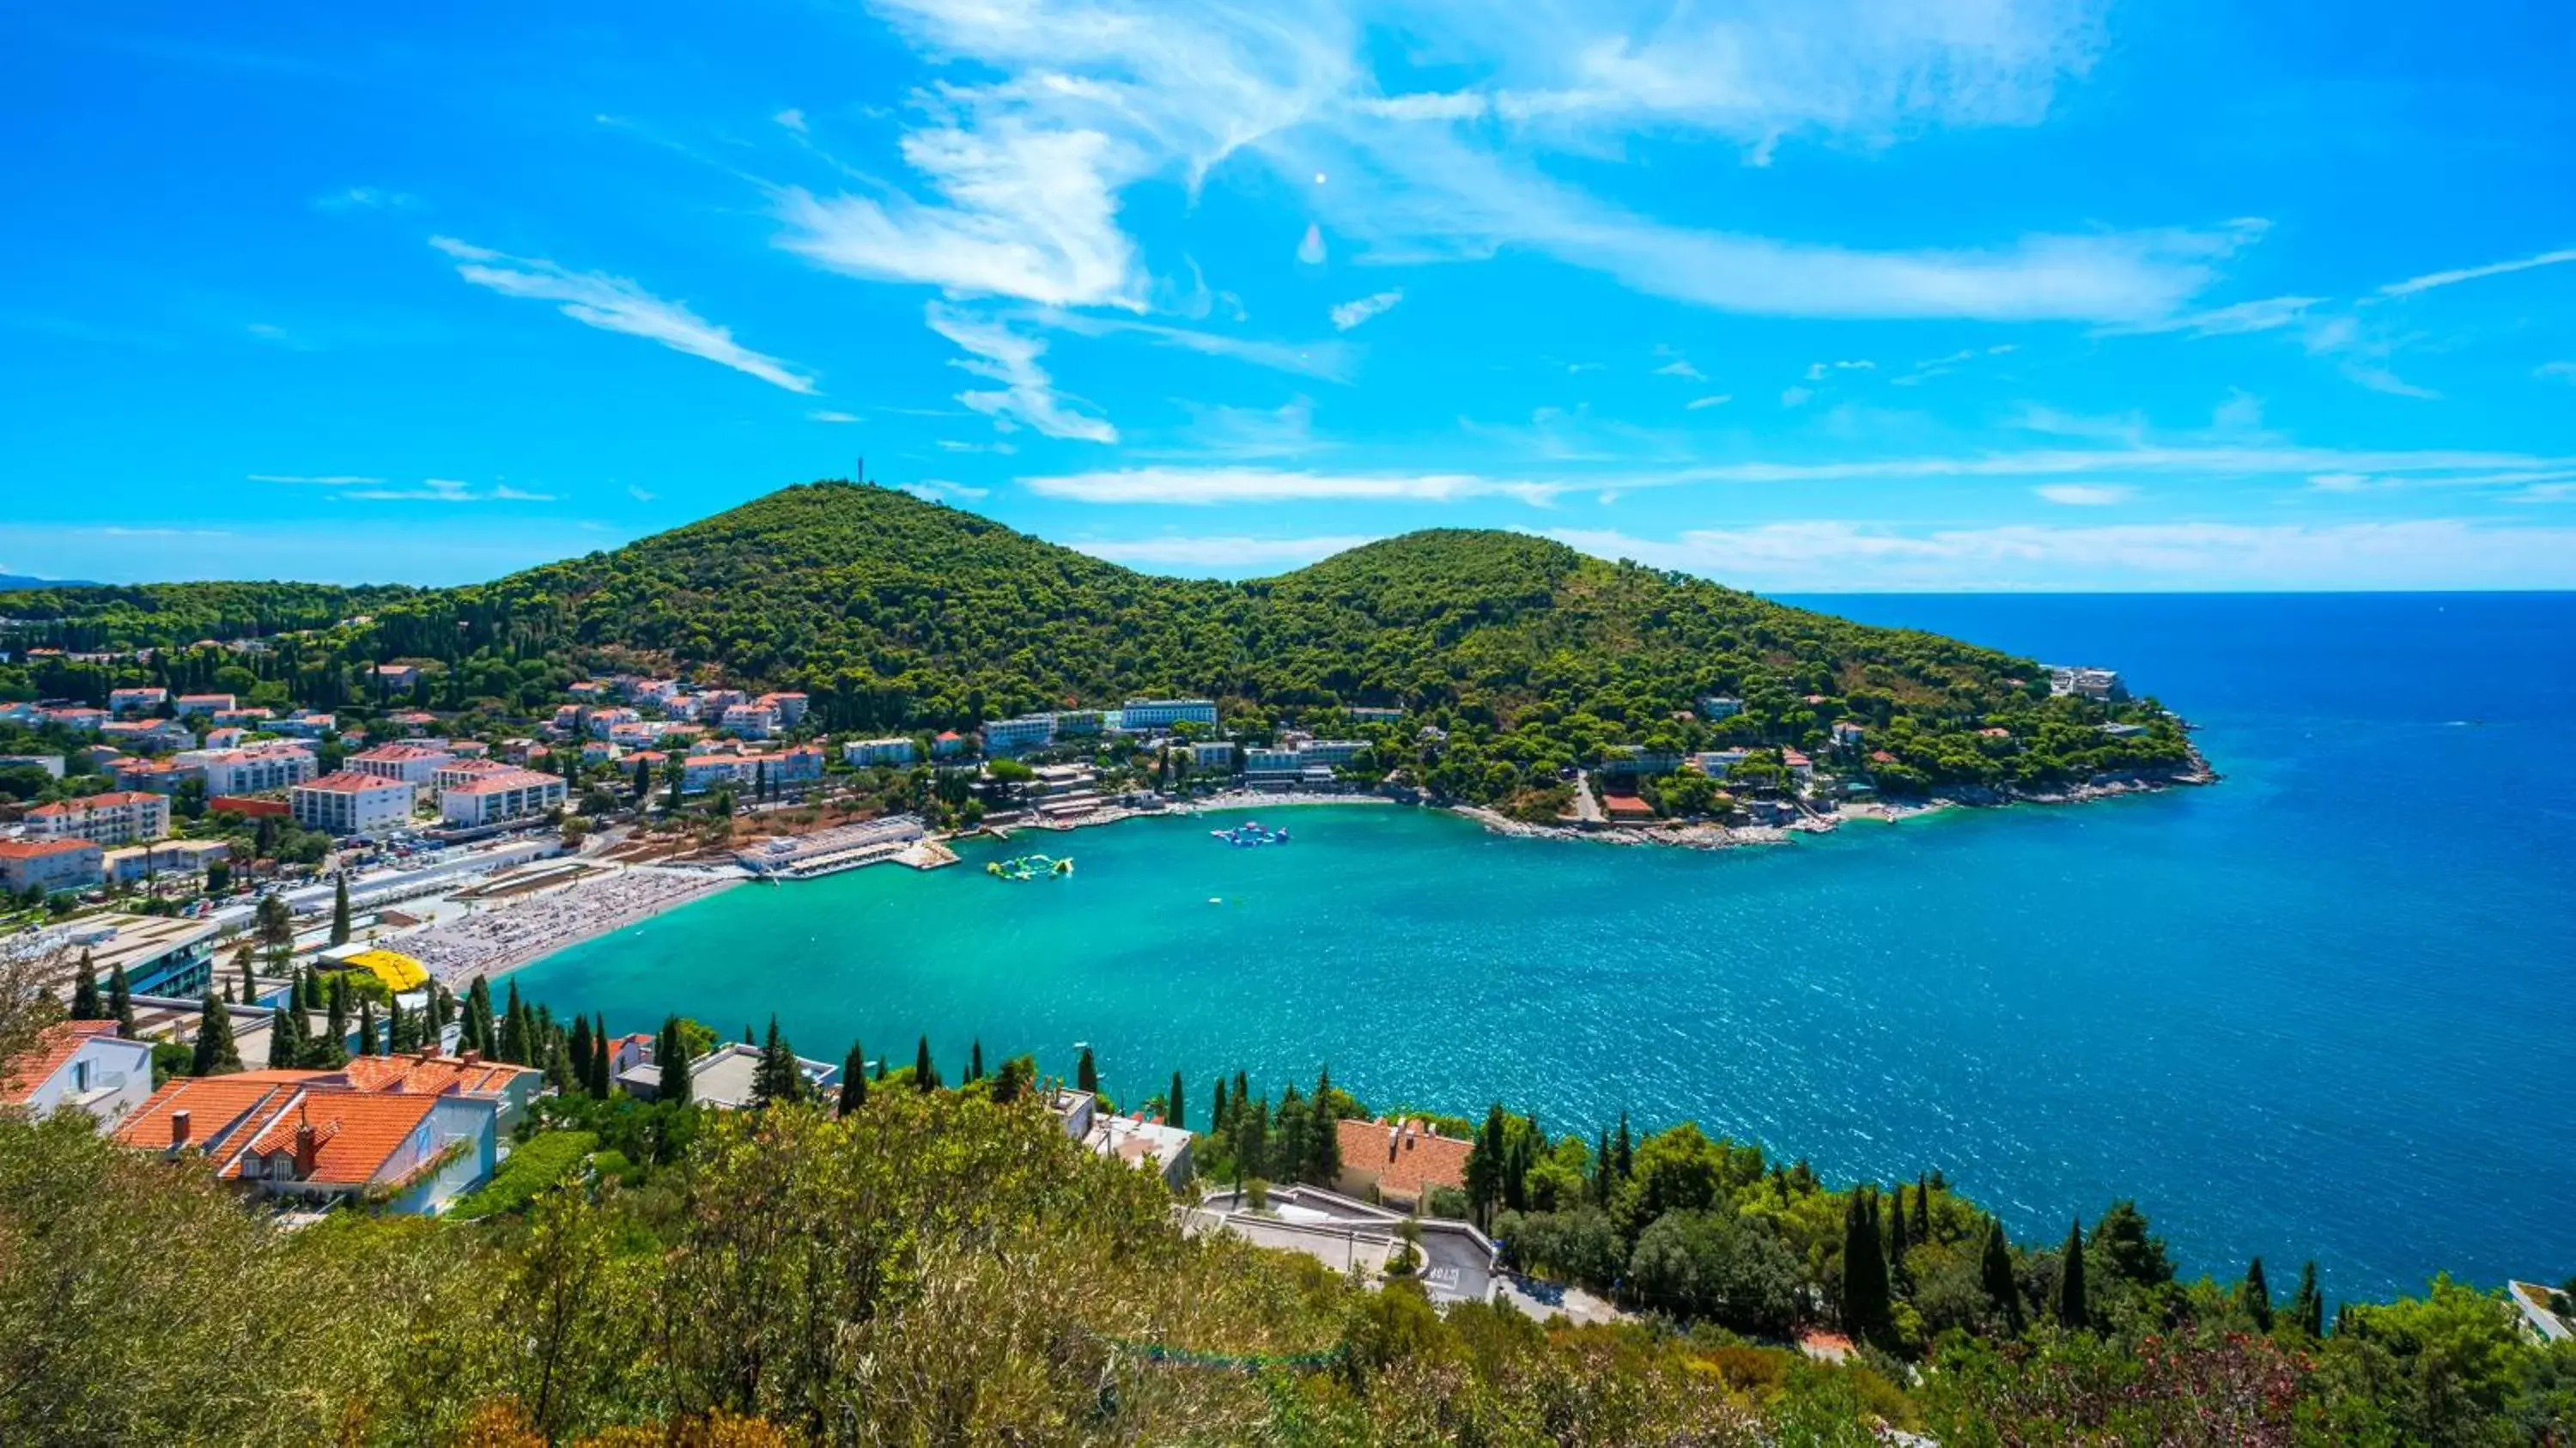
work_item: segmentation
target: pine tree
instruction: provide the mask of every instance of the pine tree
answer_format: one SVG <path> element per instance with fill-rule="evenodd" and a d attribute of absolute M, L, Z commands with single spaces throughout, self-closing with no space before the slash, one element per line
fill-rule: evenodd
<path fill-rule="evenodd" d="M 1620 1115 L 1614 1146 L 1615 1173 L 1618 1180 L 1623 1183 L 1632 1177 L 1634 1162 L 1633 1141 L 1627 1112 L 1623 1110 Z"/>
<path fill-rule="evenodd" d="M 592 1024 L 592 1054 L 584 1067 L 585 1083 L 591 1095 L 603 1101 L 610 1099 L 615 1091 L 611 1041 L 605 1027 L 603 1014 L 594 1013 Z"/>
<path fill-rule="evenodd" d="M 968 1082 L 981 1081 L 984 1077 L 984 1062 L 980 1039 L 972 1041 L 970 1052 L 970 1059 L 967 1077 Z"/>
<path fill-rule="evenodd" d="M 940 1085 L 930 1047 L 926 1034 L 919 1038 L 915 1067 L 914 1087 L 918 1092 L 926 1093 L 936 1090 Z"/>
<path fill-rule="evenodd" d="M 2083 1234 L 2080 1219 L 2072 1224 L 2061 1254 L 2061 1271 L 2055 1306 L 2055 1317 L 2060 1326 L 2071 1330 L 2083 1328 L 2089 1323 Z"/>
<path fill-rule="evenodd" d="M 235 963 L 239 973 L 240 999 L 246 1003 L 255 1002 L 259 997 L 253 968 L 254 962 L 250 951 L 246 948 L 236 952 Z"/>
<path fill-rule="evenodd" d="M 2258 1255 L 2252 1258 L 2237 1291 L 2238 1306 L 2252 1319 L 2258 1331 L 2268 1334 L 2273 1328 L 2274 1312 L 2262 1259 Z"/>
<path fill-rule="evenodd" d="M 1176 1070 L 1172 1073 L 1166 1102 L 1165 1120 L 1172 1126 L 1186 1130 L 1186 1116 L 1182 1073 Z"/>
<path fill-rule="evenodd" d="M 792 1103 L 801 1098 L 804 1084 L 798 1062 L 782 1033 L 776 1015 L 772 1015 L 753 1081 L 754 1100 L 757 1104 Z"/>
<path fill-rule="evenodd" d="M 1931 1191 L 1928 1175 L 1918 1175 L 1915 1198 L 1911 1237 L 1914 1244 L 1929 1245 L 1932 1239 L 1929 1205 Z"/>
<path fill-rule="evenodd" d="M 334 946 L 348 944 L 352 933 L 351 912 L 346 871 L 335 872 L 335 891 L 329 943 Z"/>
<path fill-rule="evenodd" d="M 1894 1200 L 1887 1218 L 1887 1258 L 1891 1281 L 1898 1284 L 1905 1283 L 1905 1260 L 1909 1247 L 1909 1224 L 1906 1213 L 1905 1200 L 1906 1186 L 1900 1179 L 1894 1190 Z"/>
<path fill-rule="evenodd" d="M 1889 1324 L 1890 1294 L 1878 1199 L 1874 1188 L 1855 1186 L 1846 1200 L 1842 1262 L 1843 1326 L 1855 1339 L 1874 1340 L 1883 1337 Z"/>
<path fill-rule="evenodd" d="M 1099 1080 L 1096 1062 L 1092 1049 L 1086 1045 L 1082 1049 L 1077 1069 L 1077 1089 L 1087 1093 L 1097 1094 L 1099 1090 Z"/>
<path fill-rule="evenodd" d="M 377 1054 L 376 1020 L 371 1000 L 361 1001 L 358 1021 L 357 1054 L 361 1056 L 372 1056 Z"/>
<path fill-rule="evenodd" d="M 1235 1181 L 1238 1188 L 1247 1177 L 1259 1177 L 1265 1175 L 1268 1131 L 1268 1103 L 1266 1097 L 1248 1101 L 1238 1092 L 1235 1123 L 1231 1135 L 1231 1145 L 1235 1167 Z"/>
<path fill-rule="evenodd" d="M 667 1018 L 657 1052 L 659 1075 L 657 1100 L 680 1106 L 690 1105 L 693 1100 L 693 1084 L 679 1016 L 674 1015 Z"/>
<path fill-rule="evenodd" d="M 201 1016 L 193 1051 L 190 1075 L 200 1077 L 233 1073 L 244 1069 L 234 1039 L 229 1014 L 209 989 L 204 995 L 201 1005 Z"/>
<path fill-rule="evenodd" d="M 842 1115 L 849 1115 L 864 1106 L 867 1094 L 866 1061 L 862 1042 L 854 1040 L 845 1058 L 839 1092 L 838 1109 Z"/>
<path fill-rule="evenodd" d="M 271 1069 L 292 1069 L 300 1066 L 304 1050 L 303 1033 L 299 1012 L 283 1007 L 273 1010 L 266 1066 Z"/>
<path fill-rule="evenodd" d="M 1498 1101 L 1491 1104 L 1483 1126 L 1472 1143 L 1463 1173 L 1464 1187 L 1479 1226 L 1489 1224 L 1493 1209 L 1503 1197 L 1508 1124 L 1502 1105 Z"/>
<path fill-rule="evenodd" d="M 2322 1337 L 2324 1324 L 2322 1296 L 2319 1287 L 2316 1263 L 2311 1259 L 2303 1267 L 2285 1322 L 2291 1329 L 2311 1339 Z"/>
<path fill-rule="evenodd" d="M 123 963 L 119 962 L 110 970 L 106 1008 L 107 1016 L 119 1022 L 119 1035 L 133 1039 L 137 1028 L 132 1005 L 129 979 Z"/>
<path fill-rule="evenodd" d="M 92 956 L 85 950 L 77 967 L 69 1018 L 79 1022 L 106 1019 L 106 1006 L 100 994 Z"/>
<path fill-rule="evenodd" d="M 588 1091 L 592 1064 L 592 1036 L 589 1018 L 577 1015 L 567 1045 L 568 1066 L 571 1077 L 569 1088 Z"/>
<path fill-rule="evenodd" d="M 2018 1337 L 2023 1325 L 2022 1303 L 2005 1233 L 1999 1218 L 1989 1217 L 1984 1239 L 1980 1269 L 1981 1285 L 1990 1304 L 2001 1318 L 2010 1334 Z"/>
<path fill-rule="evenodd" d="M 532 1041 L 530 1031 L 531 1022 L 514 980 L 507 986 L 507 1003 L 502 1015 L 502 1023 L 498 1054 L 502 1060 L 519 1065 L 530 1064 Z"/>
<path fill-rule="evenodd" d="M 1211 1131 L 1225 1130 L 1229 1125 L 1227 1112 L 1228 1104 L 1225 1079 L 1221 1073 L 1215 1083 L 1212 1094 L 1211 1121 Z"/>
<path fill-rule="evenodd" d="M 1606 1128 L 1598 1128 L 1596 1132 L 1596 1140 L 1593 1157 L 1592 1195 L 1595 1204 L 1608 1205 L 1615 1183 L 1609 1135 Z"/>
<path fill-rule="evenodd" d="M 1268 1145 L 1267 1177 L 1272 1181 L 1285 1182 L 1296 1181 L 1309 1158 L 1307 1142 L 1311 1116 L 1310 1106 L 1294 1085 L 1286 1088 L 1274 1117 Z"/>
<path fill-rule="evenodd" d="M 888 1069 L 885 1058 L 881 1056 L 877 1060 L 874 1073 L 874 1082 L 883 1083 L 888 1079 Z"/>

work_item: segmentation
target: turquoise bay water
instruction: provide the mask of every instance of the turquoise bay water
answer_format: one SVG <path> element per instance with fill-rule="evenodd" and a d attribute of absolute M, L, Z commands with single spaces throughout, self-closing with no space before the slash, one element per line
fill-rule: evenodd
<path fill-rule="evenodd" d="M 1496 838 L 1456 818 L 1387 806 L 1278 810 L 1293 845 L 1232 850 L 1206 835 L 1229 817 L 1137 822 L 1023 843 L 1078 858 L 1072 880 L 1005 885 L 976 868 L 997 849 L 970 847 L 967 867 L 923 875 L 884 867 L 792 886 L 743 888 L 549 958 L 518 978 L 539 999 L 645 1030 L 675 1009 L 732 1031 L 776 1013 L 805 1055 L 838 1059 L 854 1036 L 902 1063 L 925 1030 L 952 1078 L 971 1038 L 1070 1075 L 1077 1041 L 1094 1045 L 1112 1090 L 1141 1098 L 1183 1069 L 1198 1116 L 1219 1071 L 1309 1084 L 1319 1063 L 1371 1105 L 1418 1104 L 1471 1114 L 1495 1097 L 1586 1134 L 1625 1108 L 1642 1127 L 1689 1118 L 1848 1178 L 1938 1169 L 2040 1240 L 2133 1194 L 2195 1273 L 2317 1256 L 2335 1295 L 2388 1294 L 2444 1267 L 2481 1281 L 2576 1272 L 2576 1066 L 2576 958 L 2566 928 L 2576 897 L 2576 758 L 2564 736 L 2576 708 L 2576 597 L 2526 596 L 2286 598 L 1849 598 L 1810 601 L 1870 621 L 1924 626 L 2059 660 L 2111 663 L 2197 721 L 2225 785 L 2091 806 L 1964 813 L 1719 854 Z"/>

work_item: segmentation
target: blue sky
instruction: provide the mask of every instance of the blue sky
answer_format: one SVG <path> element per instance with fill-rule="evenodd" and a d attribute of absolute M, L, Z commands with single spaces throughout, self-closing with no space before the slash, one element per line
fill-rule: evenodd
<path fill-rule="evenodd" d="M 854 469 L 1140 568 L 1231 575 L 1273 573 L 1363 540 L 1434 524 L 1512 527 L 1758 589 L 2571 587 L 2576 572 L 2576 19 L 2534 4 L 2089 4 L 2060 0 L 1746 0 L 1742 3 L 987 0 L 629 4 L 14 7 L 0 22 L 11 222 L 0 238 L 0 570 L 56 576 L 468 580 L 629 540 L 795 482 Z"/>

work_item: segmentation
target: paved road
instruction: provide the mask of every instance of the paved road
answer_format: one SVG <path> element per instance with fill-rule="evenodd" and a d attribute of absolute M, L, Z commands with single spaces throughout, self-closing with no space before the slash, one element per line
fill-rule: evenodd
<path fill-rule="evenodd" d="M 1584 826 L 1604 824 L 1604 818 L 1598 802 L 1590 789 L 1587 773 L 1578 770 L 1574 783 L 1574 806 L 1576 819 Z"/>

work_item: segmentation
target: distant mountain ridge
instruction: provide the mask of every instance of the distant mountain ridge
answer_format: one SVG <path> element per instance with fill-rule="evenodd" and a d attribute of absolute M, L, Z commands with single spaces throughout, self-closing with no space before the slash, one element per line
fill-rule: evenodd
<path fill-rule="evenodd" d="M 894 489 L 823 481 L 794 487 L 627 545 L 461 588 L 348 590 L 286 584 L 199 584 L 21 594 L 10 602 L 20 618 L 43 600 L 66 632 L 177 645 L 209 636 L 210 621 L 301 619 L 304 629 L 365 613 L 329 636 L 347 666 L 400 658 L 444 663 L 444 707 L 521 692 L 537 659 L 570 671 L 675 671 L 809 693 L 814 717 L 833 730 L 969 728 L 984 720 L 1145 695 L 1211 695 L 1258 717 L 1352 705 L 1399 706 L 1448 736 L 1438 758 L 1445 791 L 1486 799 L 1553 785 L 1560 771 L 1625 746 L 1659 756 L 1727 744 L 1824 750 L 1836 721 L 1857 722 L 1896 755 L 1882 769 L 1894 781 L 2028 782 L 2181 754 L 2179 732 L 2123 747 L 2092 730 L 2100 707 L 2051 698 L 2033 662 L 1933 634 L 1864 626 L 1683 575 L 1593 558 L 1553 541 L 1505 531 L 1434 529 L 1371 543 L 1276 577 L 1236 583 L 1145 575 Z M 2035 775 L 2027 753 L 1981 743 L 1980 727 L 2034 739 L 2043 723 L 2066 728 Z M 1706 718 L 1707 697 L 1741 701 L 1731 718 Z"/>
<path fill-rule="evenodd" d="M 0 573 L 0 592 L 41 589 L 74 588 L 88 588 L 101 586 L 89 581 L 41 578 L 35 576 Z"/>

